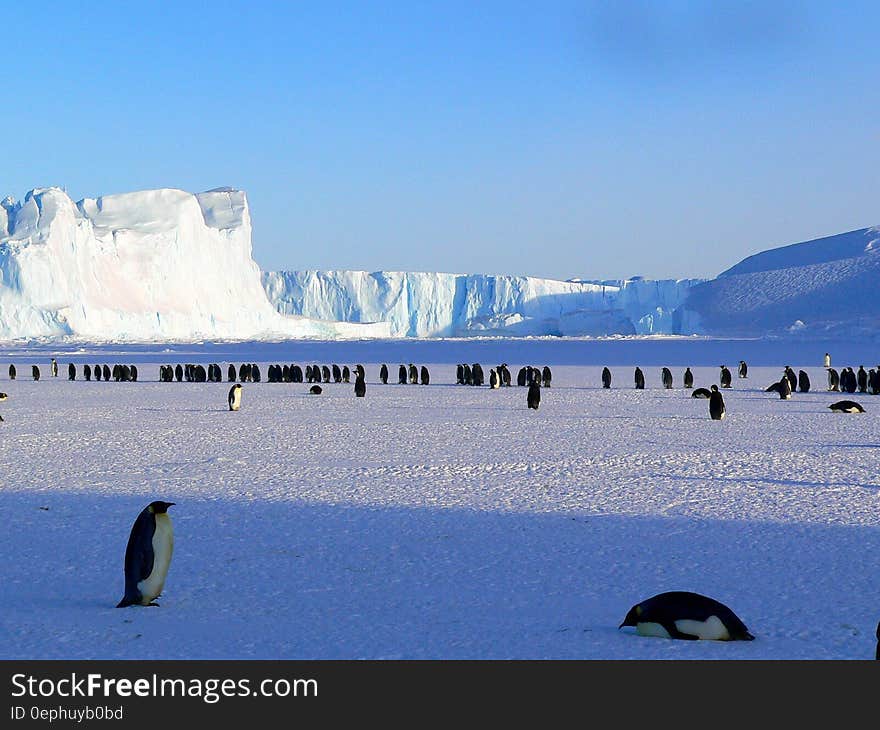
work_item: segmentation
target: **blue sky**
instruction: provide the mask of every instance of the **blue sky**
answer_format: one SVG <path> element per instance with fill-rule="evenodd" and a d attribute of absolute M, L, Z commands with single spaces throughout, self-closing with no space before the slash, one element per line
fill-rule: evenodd
<path fill-rule="evenodd" d="M 76 199 L 159 186 L 197 191 L 228 185 L 248 191 L 254 225 L 254 256 L 263 269 L 349 268 L 525 274 L 558 278 L 675 277 L 712 276 L 758 250 L 880 223 L 880 58 L 875 40 L 880 14 L 876 3 L 778 2 L 562 2 L 250 3 L 217 1 L 170 3 L 17 3 L 3 6 L 4 66 L 0 194 L 21 197 L 31 188 L 60 184 Z"/>

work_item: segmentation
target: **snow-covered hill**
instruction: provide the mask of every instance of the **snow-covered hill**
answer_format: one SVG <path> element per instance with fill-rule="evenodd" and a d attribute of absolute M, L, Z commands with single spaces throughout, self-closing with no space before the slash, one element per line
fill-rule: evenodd
<path fill-rule="evenodd" d="M 876 336 L 880 331 L 880 299 L 876 295 L 880 282 L 880 227 L 873 227 L 769 250 L 749 257 L 712 280 L 692 287 L 684 308 L 690 316 L 698 316 L 704 332 L 725 336 L 753 336 L 799 334 L 805 336 Z"/>
<path fill-rule="evenodd" d="M 702 280 L 668 280 L 562 281 L 520 276 L 469 275 L 452 273 L 333 271 L 264 272 L 263 283 L 269 298 L 282 313 L 353 322 L 387 320 L 394 336 L 423 337 L 481 335 L 622 335 L 692 332 L 698 325 L 698 318 L 689 313 L 684 321 L 680 310 L 690 288 Z"/>
<path fill-rule="evenodd" d="M 326 322 L 283 316 L 270 304 L 261 285 L 259 267 L 252 258 L 250 217 L 245 192 L 225 188 L 194 194 L 171 188 L 84 199 L 76 203 L 61 188 L 32 189 L 20 203 L 7 198 L 0 207 L 0 339 L 69 337 L 94 341 L 219 338 L 240 339 L 283 337 L 389 336 L 387 325 Z"/>

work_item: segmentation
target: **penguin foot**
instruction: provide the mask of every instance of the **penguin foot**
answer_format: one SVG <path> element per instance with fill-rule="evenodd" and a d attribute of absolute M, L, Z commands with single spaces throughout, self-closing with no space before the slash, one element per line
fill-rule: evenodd
<path fill-rule="evenodd" d="M 146 606 L 151 607 L 160 607 L 160 604 L 159 604 L 155 602 L 151 602 L 147 604 L 146 605 Z"/>

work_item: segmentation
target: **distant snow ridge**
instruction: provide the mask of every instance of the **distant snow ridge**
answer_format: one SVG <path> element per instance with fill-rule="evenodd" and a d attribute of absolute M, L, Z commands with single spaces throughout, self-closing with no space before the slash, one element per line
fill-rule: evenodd
<path fill-rule="evenodd" d="M 0 339 L 71 337 L 96 341 L 119 340 L 127 341 L 307 337 L 388 336 L 387 325 L 325 322 L 280 315 L 268 300 L 261 284 L 259 267 L 252 258 L 250 214 L 245 193 L 227 187 L 196 194 L 170 188 L 88 198 L 75 203 L 58 187 L 31 190 L 21 203 L 8 198 L 0 204 Z"/>
<path fill-rule="evenodd" d="M 526 336 L 543 335 L 569 336 L 586 335 L 679 333 L 697 321 L 684 322 L 677 313 L 690 287 L 702 280 L 671 280 L 561 281 L 522 276 L 467 275 L 454 273 L 335 271 L 264 272 L 262 281 L 271 302 L 285 314 L 355 322 L 387 320 L 393 336 L 428 337 L 482 335 Z"/>
<path fill-rule="evenodd" d="M 873 227 L 769 250 L 749 257 L 712 280 L 691 289 L 685 308 L 692 315 L 698 315 L 706 331 L 720 336 L 754 336 L 796 334 L 803 336 L 839 336 L 876 335 L 880 330 L 880 298 L 876 295 L 880 280 L 880 227 Z"/>

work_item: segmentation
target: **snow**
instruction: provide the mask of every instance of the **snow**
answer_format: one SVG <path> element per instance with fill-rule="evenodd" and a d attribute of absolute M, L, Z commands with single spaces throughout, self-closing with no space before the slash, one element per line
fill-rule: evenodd
<path fill-rule="evenodd" d="M 684 322 L 676 312 L 686 300 L 688 290 L 702 280 L 662 280 L 562 281 L 525 276 L 383 271 L 307 271 L 263 272 L 263 284 L 270 299 L 281 313 L 348 322 L 389 321 L 392 336 L 426 337 L 482 335 L 523 336 L 547 335 L 570 336 L 621 334 L 689 333 L 696 330 L 697 317 Z"/>
<path fill-rule="evenodd" d="M 241 339 L 315 337 L 319 338 L 389 336 L 388 326 L 378 323 L 350 324 L 281 316 L 270 304 L 261 285 L 259 268 L 252 256 L 250 216 L 245 192 L 226 188 L 195 194 L 169 188 L 87 198 L 75 204 L 61 188 L 43 188 L 30 191 L 21 203 L 4 202 L 0 230 L 0 341 L 27 338 L 65 338 L 99 341 L 197 340 L 204 337 Z"/>
<path fill-rule="evenodd" d="M 878 583 L 864 556 L 871 553 L 880 527 L 880 399 L 856 393 L 867 414 L 832 414 L 826 406 L 842 396 L 826 392 L 822 355 L 829 349 L 834 366 L 876 366 L 876 348 L 864 343 L 679 340 L 623 341 L 484 340 L 337 342 L 21 348 L 0 353 L 0 389 L 10 396 L 0 407 L 1 510 L 8 517 L 2 536 L 0 639 L 1 658 L 249 658 L 874 659 Z M 226 410 L 227 384 L 157 383 L 158 362 L 215 362 L 262 362 L 365 364 L 367 398 L 354 398 L 352 384 L 327 384 L 321 397 L 307 395 L 308 384 L 245 383 L 239 413 Z M 714 597 L 733 609 L 757 637 L 753 642 L 687 642 L 641 637 L 617 627 L 632 604 L 664 590 L 692 590 Z M 138 512 L 153 498 L 174 501 L 175 552 L 159 608 L 115 609 L 123 588 L 122 560 L 129 531 Z M 551 365 L 554 379 L 537 412 L 525 408 L 525 389 L 454 386 L 455 362 L 476 360 L 487 366 Z M 733 368 L 741 357 L 750 362 L 749 376 L 724 393 L 728 418 L 711 422 L 706 401 L 693 399 L 680 386 L 685 365 L 693 367 L 696 388 L 716 382 L 721 362 Z M 139 383 L 66 381 L 66 362 L 138 362 Z M 816 391 L 784 401 L 762 391 L 788 365 L 808 372 Z M 427 364 L 431 386 L 377 384 L 382 362 Z M 631 378 L 636 363 L 644 368 L 648 389 L 635 392 Z M 660 364 L 673 369 L 675 389 L 660 388 Z M 599 388 L 604 363 L 613 371 L 613 390 Z M 32 361 L 44 365 L 40 382 L 29 379 Z M 60 376 L 48 378 L 49 357 L 58 357 Z M 9 382 L 5 366 L 17 363 L 20 379 Z"/>

